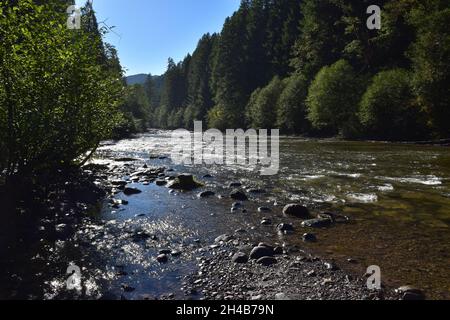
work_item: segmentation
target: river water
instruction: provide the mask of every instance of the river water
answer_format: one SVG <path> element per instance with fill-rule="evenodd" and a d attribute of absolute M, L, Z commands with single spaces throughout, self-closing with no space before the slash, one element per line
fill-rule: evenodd
<path fill-rule="evenodd" d="M 73 236 L 55 241 L 42 239 L 31 261 L 21 262 L 15 258 L 14 268 L 4 276 L 12 290 L 0 292 L 2 298 L 18 297 L 56 299 L 77 298 L 87 299 L 106 298 L 142 299 L 148 297 L 162 298 L 167 297 L 199 299 L 201 295 L 188 296 L 184 278 L 198 271 L 198 258 L 209 254 L 215 238 L 223 234 L 235 234 L 238 229 L 244 229 L 247 243 L 267 242 L 272 244 L 299 248 L 334 261 L 343 269 L 362 277 L 368 266 L 376 265 L 381 268 L 383 283 L 390 288 L 409 284 L 423 289 L 429 298 L 450 298 L 450 281 L 448 277 L 450 262 L 450 148 L 440 147 L 368 142 L 349 142 L 333 140 L 310 140 L 283 136 L 280 140 L 280 172 L 273 176 L 261 176 L 258 172 L 241 165 L 175 165 L 169 157 L 174 147 L 170 131 L 155 131 L 137 137 L 116 142 L 105 142 L 98 150 L 94 162 L 109 165 L 108 179 L 124 179 L 143 192 L 129 197 L 119 192 L 113 198 L 127 200 L 129 204 L 113 208 L 109 199 L 75 226 L 71 226 Z M 131 182 L 131 174 L 145 165 L 149 167 L 163 167 L 172 169 L 165 174 L 193 173 L 204 186 L 192 192 L 170 192 L 167 187 L 140 181 Z M 350 224 L 334 224 L 331 228 L 307 230 L 301 227 L 301 221 L 282 217 L 282 207 L 289 203 L 301 203 L 309 207 L 313 213 L 328 211 L 345 214 L 350 217 Z M 250 194 L 250 200 L 244 204 L 246 211 L 231 213 L 232 201 L 229 197 L 231 182 L 241 182 L 244 188 L 265 189 L 264 194 Z M 83 292 L 75 296 L 67 291 L 66 267 L 72 263 L 81 267 Z M 160 264 L 155 259 L 161 249 L 171 249 L 181 253 L 171 257 L 167 264 Z M 283 222 L 292 223 L 297 230 L 292 235 L 282 235 L 276 232 L 276 225 Z M 301 236 L 306 232 L 315 232 L 318 242 L 304 243 Z M 216 194 L 215 198 L 199 199 L 197 195 L 203 190 L 213 190 Z M 272 219 L 272 226 L 260 225 L 263 217 Z M 259 213 L 257 207 L 268 206 L 272 212 Z M 137 161 L 115 161 L 124 157 L 137 159 Z"/>
<path fill-rule="evenodd" d="M 226 195 L 228 182 L 239 181 L 246 186 L 262 188 L 268 191 L 266 196 L 255 199 L 254 206 L 277 203 L 281 204 L 296 202 L 307 204 L 318 212 L 322 210 L 334 210 L 350 216 L 352 222 L 348 225 L 315 231 L 319 239 L 317 243 L 306 245 L 299 239 L 304 230 L 299 230 L 297 236 L 291 236 L 288 241 L 334 259 L 350 271 L 363 274 L 368 265 L 377 265 L 381 267 L 384 283 L 394 287 L 398 285 L 411 284 L 422 288 L 432 297 L 450 298 L 450 281 L 447 276 L 450 264 L 450 235 L 449 231 L 450 215 L 450 148 L 371 142 L 348 142 L 332 140 L 309 140 L 298 138 L 282 137 L 280 147 L 280 173 L 274 176 L 263 177 L 244 166 L 205 165 L 189 166 L 174 166 L 169 159 L 149 159 L 150 155 L 170 155 L 173 147 L 169 132 L 162 131 L 102 146 L 99 151 L 100 158 L 125 157 L 135 157 L 152 165 L 172 167 L 177 172 L 191 172 L 199 178 L 208 173 L 215 178 L 205 182 L 208 187 Z M 169 224 L 160 227 L 175 228 L 185 225 L 193 237 L 203 232 L 210 233 L 212 238 L 221 232 L 244 226 L 257 226 L 262 214 L 234 217 L 221 213 L 229 210 L 230 204 L 225 201 L 213 200 L 201 203 L 193 201 L 193 196 L 167 197 L 167 191 L 150 186 L 151 195 L 143 198 L 141 206 L 152 206 L 159 211 L 159 219 L 163 212 L 175 211 L 184 206 L 190 209 L 179 215 L 171 215 L 171 222 L 175 216 L 179 218 L 178 226 Z M 223 219 L 208 219 L 210 211 L 224 215 Z M 280 209 L 275 208 L 272 218 L 281 220 Z M 278 237 L 271 231 L 264 230 L 259 232 L 268 237 Z M 139 211 L 127 209 L 129 218 Z M 356 264 L 347 262 L 348 257 L 357 260 Z"/>

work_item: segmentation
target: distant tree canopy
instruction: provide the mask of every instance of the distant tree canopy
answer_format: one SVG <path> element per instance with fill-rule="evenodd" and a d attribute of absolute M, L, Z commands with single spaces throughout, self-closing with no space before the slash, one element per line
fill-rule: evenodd
<path fill-rule="evenodd" d="M 345 137 L 395 140 L 426 139 L 450 136 L 449 74 L 450 34 L 448 23 L 450 19 L 450 0 L 438 0 L 242 0 L 239 10 L 226 20 L 221 33 L 203 36 L 194 52 L 178 64 L 170 59 L 161 95 L 152 106 L 151 125 L 162 128 L 192 127 L 194 120 L 202 120 L 210 127 L 222 129 L 244 127 L 276 127 L 289 134 L 330 135 L 340 134 Z M 371 5 L 378 5 L 382 10 L 381 30 L 369 30 L 366 24 L 368 17 L 367 8 Z"/>
<path fill-rule="evenodd" d="M 109 138 L 113 129 L 120 120 L 121 115 L 117 107 L 122 94 L 122 72 L 115 48 L 102 42 L 102 30 L 98 27 L 93 10 L 89 3 L 84 7 L 80 30 L 67 29 L 67 8 L 73 1 L 50 0 L 44 1 L 18 0 L 13 2 L 9 1 L 0 1 L 0 174 L 9 176 L 17 174 L 25 174 L 81 164 L 103 139 Z"/>

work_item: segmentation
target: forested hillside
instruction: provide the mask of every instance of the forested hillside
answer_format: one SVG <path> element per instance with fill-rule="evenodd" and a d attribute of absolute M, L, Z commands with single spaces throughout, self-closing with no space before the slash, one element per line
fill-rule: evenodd
<path fill-rule="evenodd" d="M 208 126 L 222 129 L 242 127 L 267 128 L 281 128 L 285 134 L 342 135 L 348 138 L 365 138 L 395 140 L 417 140 L 450 136 L 449 78 L 450 52 L 450 37 L 448 26 L 450 19 L 450 0 L 386 0 L 382 1 L 352 0 L 243 0 L 238 11 L 226 20 L 220 34 L 206 34 L 201 38 L 195 51 L 179 63 L 169 59 L 164 85 L 160 95 L 151 90 L 132 89 L 139 95 L 147 92 L 148 105 L 146 105 L 148 125 L 163 128 L 192 127 L 194 120 L 203 120 Z M 365 10 L 374 3 L 382 8 L 382 30 L 369 30 L 365 24 L 369 16 Z M 154 85 L 149 80 L 143 87 L 150 88 Z"/>

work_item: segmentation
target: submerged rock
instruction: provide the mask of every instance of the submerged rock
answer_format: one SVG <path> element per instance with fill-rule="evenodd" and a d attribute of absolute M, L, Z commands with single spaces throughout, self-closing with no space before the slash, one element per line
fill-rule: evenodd
<path fill-rule="evenodd" d="M 289 204 L 285 206 L 283 210 L 283 214 L 286 216 L 290 216 L 302 219 L 306 219 L 310 218 L 310 213 L 307 207 L 297 204 Z"/>

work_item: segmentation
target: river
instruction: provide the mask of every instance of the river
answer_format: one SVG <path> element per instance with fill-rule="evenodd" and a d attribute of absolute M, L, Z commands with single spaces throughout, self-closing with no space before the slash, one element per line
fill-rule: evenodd
<path fill-rule="evenodd" d="M 186 298 L 184 290 L 186 276 L 197 272 L 199 259 L 219 235 L 232 234 L 238 229 L 248 230 L 250 241 L 262 241 L 300 248 L 335 261 L 343 270 L 361 277 L 368 266 L 376 265 L 381 268 L 383 283 L 390 288 L 408 284 L 425 290 L 428 298 L 450 299 L 450 281 L 447 275 L 450 262 L 450 149 L 446 147 L 369 142 L 356 142 L 280 137 L 280 170 L 277 175 L 264 177 L 244 166 L 206 165 L 174 165 L 170 158 L 173 146 L 170 131 L 154 131 L 131 139 L 103 143 L 96 153 L 94 163 L 109 166 L 108 179 L 132 179 L 132 173 L 143 166 L 171 168 L 166 176 L 189 172 L 205 185 L 198 190 L 189 192 L 174 192 L 163 186 L 136 180 L 129 185 L 138 188 L 142 193 L 127 196 L 118 191 L 114 198 L 126 200 L 126 205 L 112 206 L 109 198 L 79 226 L 70 240 L 57 242 L 48 249 L 55 258 L 47 264 L 57 263 L 59 267 L 72 263 L 81 265 L 85 290 L 81 298 L 118 297 L 141 300 L 144 296 Z M 343 214 L 350 218 L 350 222 L 322 229 L 306 230 L 300 226 L 301 221 L 290 221 L 297 230 L 291 235 L 282 235 L 276 232 L 276 224 L 288 221 L 281 213 L 283 206 L 289 203 L 303 203 L 315 213 L 327 211 Z M 264 194 L 253 194 L 245 205 L 245 212 L 230 213 L 233 201 L 229 197 L 231 182 L 240 182 L 245 187 L 265 190 Z M 57 277 L 48 279 L 43 286 L 45 299 L 66 298 L 66 277 L 64 269 Z M 154 260 L 161 248 L 176 251 L 168 264 L 161 264 Z M 317 242 L 303 243 L 302 236 L 307 230 L 316 233 Z M 216 196 L 200 200 L 197 195 L 205 190 L 213 190 Z M 262 206 L 269 207 L 271 212 L 261 213 L 256 209 Z M 272 220 L 271 225 L 260 225 L 263 217 Z"/>

